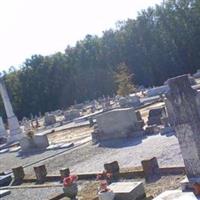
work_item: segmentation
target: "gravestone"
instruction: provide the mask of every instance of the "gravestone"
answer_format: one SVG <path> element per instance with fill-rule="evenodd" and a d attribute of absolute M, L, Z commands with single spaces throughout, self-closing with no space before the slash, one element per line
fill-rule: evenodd
<path fill-rule="evenodd" d="M 104 165 L 104 169 L 105 169 L 107 173 L 111 173 L 112 175 L 113 180 L 117 180 L 119 178 L 119 174 L 120 170 L 119 165 L 117 161 L 114 161 L 110 163 L 105 163 Z"/>
<path fill-rule="evenodd" d="M 26 133 L 32 130 L 30 122 L 27 118 L 24 117 L 22 121 L 22 123 L 24 127 L 24 132 Z"/>
<path fill-rule="evenodd" d="M 64 113 L 65 121 L 71 121 L 76 118 L 80 117 L 80 111 L 76 109 L 71 110 L 67 111 Z"/>
<path fill-rule="evenodd" d="M 69 176 L 70 175 L 70 171 L 69 168 L 63 168 L 60 170 L 61 180 L 62 182 L 64 178 Z"/>
<path fill-rule="evenodd" d="M 110 184 L 108 187 L 110 190 L 114 192 L 115 196 L 115 200 L 137 200 L 144 199 L 146 195 L 145 194 L 144 187 L 142 182 L 117 182 Z"/>
<path fill-rule="evenodd" d="M 55 124 L 56 123 L 56 119 L 55 115 L 47 113 L 46 113 L 44 118 L 44 122 L 45 126 L 49 126 Z"/>
<path fill-rule="evenodd" d="M 47 135 L 43 134 L 42 135 L 38 135 L 26 136 L 24 137 L 19 141 L 21 148 L 22 151 L 25 152 L 40 150 L 42 150 L 46 149 L 49 145 L 49 143 Z"/>
<path fill-rule="evenodd" d="M 182 154 L 185 166 L 186 174 L 188 178 L 190 183 L 200 183 L 200 93 L 193 89 L 190 84 L 189 79 L 187 75 L 183 75 L 168 80 L 168 83 L 170 90 L 167 96 L 171 108 L 173 108 L 174 114 L 174 123 L 176 134 L 178 139 Z"/>
<path fill-rule="evenodd" d="M 14 180 L 20 182 L 22 182 L 24 178 L 25 175 L 24 170 L 22 166 L 14 168 L 12 170 L 14 176 Z"/>
<path fill-rule="evenodd" d="M 162 123 L 162 117 L 165 116 L 165 109 L 163 108 L 157 108 L 155 109 L 151 109 L 149 112 L 148 120 L 147 124 L 150 125 L 152 125 L 156 124 L 157 125 L 161 125 Z"/>
<path fill-rule="evenodd" d="M 135 111 L 133 108 L 125 108 L 121 109 L 117 109 L 100 114 L 96 117 L 96 119 L 98 131 L 96 129 L 92 135 L 92 137 L 100 142 L 104 140 L 115 139 L 122 138 L 137 137 L 142 136 L 144 132 L 143 127 L 143 121 L 138 121 Z"/>
<path fill-rule="evenodd" d="M 143 169 L 145 178 L 146 181 L 149 182 L 153 181 L 160 178 L 160 172 L 158 164 L 157 159 L 158 158 L 154 157 L 153 158 L 148 160 L 144 160 L 141 162 L 142 164 Z"/>
<path fill-rule="evenodd" d="M 34 167 L 34 169 L 36 177 L 38 183 L 42 183 L 45 182 L 46 177 L 47 173 L 47 171 L 45 165 L 39 165 L 41 166 Z"/>

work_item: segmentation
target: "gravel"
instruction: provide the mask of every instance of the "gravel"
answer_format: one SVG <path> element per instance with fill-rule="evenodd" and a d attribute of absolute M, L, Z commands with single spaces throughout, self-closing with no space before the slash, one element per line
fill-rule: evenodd
<path fill-rule="evenodd" d="M 129 140 L 114 141 L 111 143 L 107 144 L 103 147 L 99 147 L 96 145 L 89 144 L 74 150 L 72 150 L 56 157 L 42 162 L 42 163 L 46 165 L 49 174 L 57 174 L 60 168 L 69 167 L 73 173 L 78 173 L 95 172 L 102 171 L 104 163 L 113 161 L 117 160 L 121 168 L 140 166 L 142 160 L 151 158 L 155 156 L 157 157 L 160 166 L 184 166 L 182 157 L 178 142 L 175 136 L 168 137 L 159 135 L 155 135 L 146 138 L 142 140 L 137 140 L 133 139 Z"/>
<path fill-rule="evenodd" d="M 139 139 L 134 139 L 115 141 L 108 143 L 103 146 L 99 147 L 95 145 L 90 144 L 84 145 L 76 149 L 70 150 L 64 153 L 57 156 L 44 161 L 39 164 L 45 164 L 47 168 L 49 174 L 58 174 L 59 170 L 64 167 L 69 167 L 73 173 L 78 173 L 95 172 L 102 171 L 104 163 L 113 161 L 117 160 L 122 168 L 140 166 L 142 161 L 140 160 L 149 159 L 155 156 L 157 157 L 160 166 L 184 166 L 182 157 L 177 138 L 174 136 L 167 137 L 167 136 L 156 135 L 154 136 L 150 136 L 141 140 Z M 15 166 L 27 164 L 27 163 L 36 161 L 50 155 L 57 153 L 63 150 L 56 150 L 54 151 L 49 151 L 23 158 L 21 157 L 16 157 L 16 153 L 7 153 L 0 155 L 0 169 L 8 170 Z M 32 174 L 33 172 L 33 166 L 29 166 L 24 172 Z"/>
<path fill-rule="evenodd" d="M 25 189 L 11 189 L 11 194 L 1 198 L 1 200 L 34 200 L 47 200 L 56 195 L 63 192 L 62 187 L 56 188 L 58 187 L 53 187 L 49 188 L 45 188 Z"/>

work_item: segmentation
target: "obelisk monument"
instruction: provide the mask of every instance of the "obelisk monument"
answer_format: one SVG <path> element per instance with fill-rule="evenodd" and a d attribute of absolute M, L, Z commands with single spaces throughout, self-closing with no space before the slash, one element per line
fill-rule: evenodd
<path fill-rule="evenodd" d="M 23 136 L 22 131 L 20 128 L 18 120 L 13 111 L 13 109 L 8 95 L 7 90 L 4 83 L 3 79 L 0 76 L 0 93 L 2 98 L 6 113 L 8 122 L 9 130 L 10 130 L 10 134 L 8 136 L 8 142 L 12 142 L 20 140 Z"/>
<path fill-rule="evenodd" d="M 7 133 L 5 128 L 1 115 L 0 118 L 0 138 L 3 137 L 7 137 Z"/>

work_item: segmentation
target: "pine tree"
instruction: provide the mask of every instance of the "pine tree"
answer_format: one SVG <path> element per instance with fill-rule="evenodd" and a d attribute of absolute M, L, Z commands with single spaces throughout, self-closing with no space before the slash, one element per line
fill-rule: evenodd
<path fill-rule="evenodd" d="M 132 80 L 133 74 L 130 74 L 128 70 L 128 68 L 125 63 L 121 63 L 117 68 L 117 71 L 115 75 L 115 79 L 118 86 L 117 94 L 121 96 L 126 96 L 133 92 L 135 92 L 135 87 L 132 82 Z"/>

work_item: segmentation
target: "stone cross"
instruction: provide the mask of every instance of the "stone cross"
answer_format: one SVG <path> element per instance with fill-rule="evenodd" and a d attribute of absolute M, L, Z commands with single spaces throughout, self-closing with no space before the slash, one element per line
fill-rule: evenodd
<path fill-rule="evenodd" d="M 4 82 L 2 78 L 0 78 L 0 92 L 3 102 L 5 108 L 8 121 L 8 122 L 10 133 L 8 140 L 8 142 L 13 142 L 21 139 L 23 135 L 22 136 L 22 132 L 20 128 L 18 120 L 13 111 L 11 103 L 5 86 Z"/>
<path fill-rule="evenodd" d="M 174 124 L 176 132 L 176 135 L 178 139 L 184 161 L 187 177 L 191 180 L 200 178 L 200 93 L 193 89 L 191 87 L 189 80 L 188 75 L 181 75 L 183 76 L 176 77 L 168 80 L 168 83 L 170 90 L 167 96 L 171 108 L 173 108 L 174 116 L 173 115 L 174 120 Z"/>

